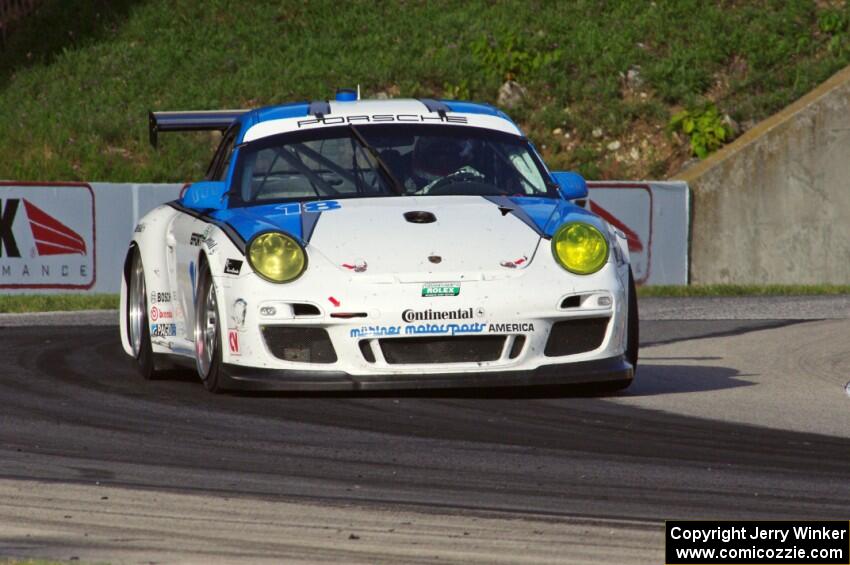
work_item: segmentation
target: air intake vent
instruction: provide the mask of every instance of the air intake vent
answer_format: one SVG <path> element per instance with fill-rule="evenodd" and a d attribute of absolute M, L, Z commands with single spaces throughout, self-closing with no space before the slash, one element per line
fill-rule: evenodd
<path fill-rule="evenodd" d="M 518 357 L 522 351 L 525 343 L 525 336 L 521 335 L 515 337 L 509 356 L 510 359 L 514 359 Z"/>
<path fill-rule="evenodd" d="M 314 363 L 333 363 L 337 361 L 337 356 L 327 333 L 324 329 L 301 326 L 266 326 L 261 328 L 264 339 L 268 348 L 275 357 L 291 362 Z"/>
<path fill-rule="evenodd" d="M 575 295 L 567 297 L 563 300 L 560 306 L 561 309 L 574 308 L 578 308 L 581 304 L 581 295 Z"/>
<path fill-rule="evenodd" d="M 375 363 L 376 361 L 374 354 L 371 347 L 370 340 L 359 340 L 359 346 L 360 350 L 365 360 L 370 363 Z"/>
<path fill-rule="evenodd" d="M 422 364 L 445 363 L 482 362 L 499 360 L 506 336 L 464 336 L 460 337 L 411 338 L 380 339 L 379 345 L 388 364 Z"/>
<path fill-rule="evenodd" d="M 433 213 L 425 211 L 412 211 L 404 213 L 404 216 L 407 221 L 411 223 L 418 223 L 423 224 L 428 223 L 432 223 L 436 221 L 436 217 Z"/>
<path fill-rule="evenodd" d="M 545 356 L 560 356 L 571 355 L 591 351 L 601 346 L 606 333 L 610 318 L 583 318 L 560 321 L 553 324 L 544 352 Z"/>
<path fill-rule="evenodd" d="M 304 317 L 319 316 L 321 313 L 318 307 L 311 304 L 301 303 L 293 303 L 291 305 L 294 317 Z"/>

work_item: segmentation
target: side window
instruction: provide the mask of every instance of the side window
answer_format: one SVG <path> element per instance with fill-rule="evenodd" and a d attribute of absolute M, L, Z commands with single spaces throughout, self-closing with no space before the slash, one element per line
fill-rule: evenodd
<path fill-rule="evenodd" d="M 215 180 L 224 181 L 227 175 L 232 156 L 234 152 L 236 136 L 236 128 L 231 133 L 231 134 L 225 145 L 225 150 L 222 156 L 222 160 L 218 169 Z"/>
<path fill-rule="evenodd" d="M 206 180 L 224 180 L 231 158 L 234 148 L 238 127 L 233 127 L 226 132 L 208 168 L 206 175 Z"/>

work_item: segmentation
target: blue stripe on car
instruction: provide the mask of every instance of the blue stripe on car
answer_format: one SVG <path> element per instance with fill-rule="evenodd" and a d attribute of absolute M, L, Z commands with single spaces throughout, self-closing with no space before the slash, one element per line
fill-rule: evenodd
<path fill-rule="evenodd" d="M 498 206 L 512 209 L 513 214 L 542 237 L 551 238 L 560 226 L 570 221 L 581 221 L 593 225 L 605 233 L 604 222 L 594 214 L 566 200 L 540 197 L 521 197 L 485 196 L 484 198 Z"/>
<path fill-rule="evenodd" d="M 528 213 L 522 205 L 515 202 L 512 198 L 505 196 L 488 195 L 483 197 L 501 208 L 510 209 L 512 214 L 527 225 L 541 236 L 544 236 L 543 228 L 545 225 L 545 221 L 541 222 L 537 221 L 531 216 Z M 551 213 L 551 205 L 550 207 L 550 215 Z"/>
<path fill-rule="evenodd" d="M 499 117 L 514 123 L 507 115 L 496 107 L 490 105 L 471 102 L 450 100 L 440 100 L 453 112 L 462 113 L 487 115 Z"/>
<path fill-rule="evenodd" d="M 232 226 L 241 237 L 248 241 L 257 233 L 270 230 L 283 231 L 303 243 L 307 243 L 303 238 L 302 221 L 299 203 L 292 203 L 299 208 L 294 208 L 287 204 L 275 204 L 227 209 L 213 212 L 209 215 L 216 220 L 223 221 Z"/>
<path fill-rule="evenodd" d="M 302 231 L 302 236 L 304 243 L 309 242 L 311 238 L 322 212 L 320 211 L 312 211 L 304 210 L 301 214 L 301 219 L 302 223 L 301 227 Z"/>
<path fill-rule="evenodd" d="M 303 102 L 298 102 L 277 106 L 265 107 L 254 110 L 239 117 L 242 127 L 238 140 L 239 144 L 243 141 L 246 131 L 252 126 L 258 123 L 273 120 L 309 116 L 309 103 Z"/>

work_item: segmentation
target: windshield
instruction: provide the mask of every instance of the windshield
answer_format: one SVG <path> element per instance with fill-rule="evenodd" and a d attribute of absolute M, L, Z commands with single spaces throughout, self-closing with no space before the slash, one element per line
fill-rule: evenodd
<path fill-rule="evenodd" d="M 554 189 L 548 185 L 543 167 L 525 140 L 517 136 L 480 128 L 431 125 L 369 125 L 353 127 L 338 127 L 273 136 L 243 146 L 240 151 L 231 194 L 232 205 L 258 204 L 272 201 L 405 195 L 467 195 L 556 196 Z"/>

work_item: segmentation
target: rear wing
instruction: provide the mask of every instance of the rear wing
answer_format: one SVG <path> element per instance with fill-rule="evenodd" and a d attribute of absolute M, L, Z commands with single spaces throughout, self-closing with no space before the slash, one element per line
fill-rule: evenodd
<path fill-rule="evenodd" d="M 149 112 L 149 139 L 152 146 L 157 147 L 159 132 L 204 131 L 210 131 L 214 130 L 223 131 L 227 130 L 236 119 L 250 110 L 193 111 L 171 111 Z"/>

